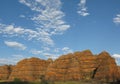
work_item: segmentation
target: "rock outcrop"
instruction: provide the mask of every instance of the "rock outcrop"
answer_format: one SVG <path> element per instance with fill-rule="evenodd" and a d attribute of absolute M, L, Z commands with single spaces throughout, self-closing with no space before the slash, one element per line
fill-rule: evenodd
<path fill-rule="evenodd" d="M 15 80 L 13 79 L 18 78 L 24 81 L 30 81 L 39 80 L 41 75 L 45 75 L 45 73 L 50 62 L 45 60 L 42 60 L 38 58 L 32 58 L 28 59 L 25 59 L 17 63 L 17 64 L 14 68 L 9 78 L 9 80 Z"/>
<path fill-rule="evenodd" d="M 97 65 L 94 78 L 102 81 L 112 81 L 110 82 L 114 81 L 117 81 L 118 77 L 118 69 L 115 62 L 115 59 L 110 56 L 109 53 L 108 53 L 104 51 L 105 52 L 100 53 L 97 57 L 97 58 L 96 62 L 97 60 Z"/>
<path fill-rule="evenodd" d="M 120 82 L 120 66 L 118 66 L 118 79 Z"/>
<path fill-rule="evenodd" d="M 59 58 L 58 59 L 53 62 L 55 63 L 51 63 L 48 68 L 46 74 L 46 79 L 49 80 L 63 80 L 61 81 L 68 80 L 74 80 L 79 79 L 79 75 L 80 71 L 78 66 L 79 66 L 78 60 L 77 62 L 76 59 L 72 57 L 74 56 L 71 54 L 67 54 L 69 55 L 64 55 Z"/>
<path fill-rule="evenodd" d="M 55 60 L 54 63 L 51 64 L 48 68 L 46 74 L 46 79 L 49 80 L 59 80 L 57 81 L 61 80 L 63 81 L 70 80 L 89 80 L 94 79 L 104 81 L 117 81 L 118 77 L 118 69 L 115 62 L 115 58 L 114 60 L 107 52 L 103 52 L 98 55 L 94 55 L 88 50 L 86 50 L 82 52 L 76 52 L 72 54 L 73 53 L 65 55 L 64 55 Z"/>
<path fill-rule="evenodd" d="M 95 61 L 96 57 L 95 58 L 89 50 L 85 50 L 87 51 L 79 52 L 75 52 L 74 54 L 70 53 L 71 54 L 64 55 L 60 57 L 51 64 L 48 68 L 46 74 L 46 79 L 49 80 L 63 80 L 61 81 L 70 80 L 75 80 L 86 79 L 90 79 L 94 70 L 96 65 Z"/>
<path fill-rule="evenodd" d="M 44 60 L 37 58 L 33 58 L 21 60 L 21 61 L 17 63 L 17 65 L 13 67 L 9 66 L 1 66 L 0 69 L 0 79 L 4 80 L 9 79 L 9 80 L 13 80 L 16 78 L 18 78 L 24 81 L 36 81 L 40 80 L 40 76 L 45 76 L 46 81 L 47 80 L 56 81 L 68 81 L 75 80 L 73 81 L 80 80 L 96 80 L 110 82 L 116 81 L 120 80 L 120 68 L 116 65 L 115 60 L 115 59 L 110 56 L 109 53 L 105 52 L 105 51 L 97 55 L 93 55 L 91 51 L 90 50 L 86 50 L 81 52 L 69 53 L 70 54 L 60 56 L 59 58 L 53 61 L 52 59 Z"/>
<path fill-rule="evenodd" d="M 8 65 L 3 65 L 5 66 L 0 66 L 0 80 L 6 80 L 10 77 L 9 76 L 11 73 L 14 66 Z"/>

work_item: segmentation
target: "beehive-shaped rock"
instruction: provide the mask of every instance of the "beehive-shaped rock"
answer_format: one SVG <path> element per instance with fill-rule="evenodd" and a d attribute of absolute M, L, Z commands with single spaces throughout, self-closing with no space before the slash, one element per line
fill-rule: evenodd
<path fill-rule="evenodd" d="M 74 55 L 76 59 L 77 59 L 79 63 L 80 71 L 81 79 L 88 79 L 86 80 L 92 79 L 94 71 L 95 70 L 97 65 L 96 60 L 97 57 L 92 54 L 90 50 L 84 50 L 86 51 L 79 52 L 75 52 Z"/>
<path fill-rule="evenodd" d="M 110 56 L 107 52 L 103 52 L 98 55 L 93 55 L 90 50 L 86 50 L 82 52 L 76 52 L 72 54 L 69 54 L 61 56 L 51 64 L 50 65 L 47 70 L 46 75 L 46 79 L 49 80 L 58 80 L 62 81 L 75 80 L 89 80 L 94 79 L 103 81 L 108 82 L 117 81 L 118 77 L 118 68 L 115 62 L 115 59 Z"/>
<path fill-rule="evenodd" d="M 97 64 L 98 68 L 97 66 L 95 74 L 95 79 L 101 80 L 104 81 L 117 81 L 118 77 L 119 72 L 118 74 L 118 68 L 115 62 L 115 59 L 110 56 L 109 53 L 108 53 L 105 51 L 101 53 L 97 56 L 97 61 L 96 59 L 98 66 Z"/>
<path fill-rule="evenodd" d="M 79 64 L 77 60 L 75 59 L 77 58 L 74 58 L 73 54 L 66 54 L 68 55 L 64 55 L 59 58 L 58 59 L 53 62 L 55 63 L 50 64 L 47 70 L 46 77 L 47 80 L 63 80 L 61 81 L 68 80 L 76 80 L 80 78 L 79 74 L 80 76 L 79 72 L 80 74 L 80 70 L 78 66 L 79 66 Z"/>
<path fill-rule="evenodd" d="M 35 81 L 40 80 L 40 76 L 42 76 L 44 75 L 46 80 L 64 81 L 74 80 L 72 81 L 81 80 L 89 80 L 93 79 L 101 81 L 110 82 L 116 81 L 120 80 L 120 69 L 116 64 L 115 59 L 110 56 L 109 53 L 105 52 L 105 51 L 97 55 L 93 55 L 90 50 L 86 50 L 81 52 L 69 53 L 70 54 L 60 56 L 59 58 L 54 61 L 51 59 L 46 60 L 42 60 L 38 58 L 35 58 L 25 59 L 17 63 L 17 65 L 13 67 L 11 66 L 5 65 L 7 66 L 0 66 L 0 78 L 1 80 L 5 80 L 9 78 L 9 80 L 13 80 L 16 78 L 18 78 L 25 81 Z"/>
<path fill-rule="evenodd" d="M 64 55 L 60 57 L 56 60 L 55 60 L 53 64 L 52 64 L 48 67 L 46 75 L 46 79 L 55 80 L 64 80 L 62 81 L 69 80 L 75 80 L 86 79 L 90 79 L 94 70 L 96 67 L 95 68 L 96 64 L 95 61 L 96 57 L 92 55 L 92 53 L 88 50 L 81 52 L 75 52 L 74 54 L 70 54 Z"/>
<path fill-rule="evenodd" d="M 41 75 L 45 75 L 46 70 L 50 62 L 48 62 L 44 60 L 42 60 L 38 58 L 31 58 L 29 59 L 25 59 L 17 63 L 17 64 L 13 70 L 9 78 L 9 80 L 15 80 L 13 79 L 18 78 L 25 81 L 30 81 L 39 80 Z"/>

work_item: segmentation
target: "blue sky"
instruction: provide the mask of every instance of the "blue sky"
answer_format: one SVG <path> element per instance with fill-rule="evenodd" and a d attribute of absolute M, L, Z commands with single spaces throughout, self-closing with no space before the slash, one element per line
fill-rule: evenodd
<path fill-rule="evenodd" d="M 0 0 L 0 54 L 1 52 L 0 59 L 0 64 L 14 64 L 20 60 L 25 58 L 34 57 L 38 57 L 43 59 L 52 58 L 54 59 L 58 57 L 63 54 L 89 49 L 94 53 L 92 54 L 97 54 L 105 50 L 105 51 L 109 52 L 111 56 L 113 56 L 116 60 L 117 64 L 120 65 L 120 46 L 119 48 L 120 42 L 120 0 L 66 0 Z"/>

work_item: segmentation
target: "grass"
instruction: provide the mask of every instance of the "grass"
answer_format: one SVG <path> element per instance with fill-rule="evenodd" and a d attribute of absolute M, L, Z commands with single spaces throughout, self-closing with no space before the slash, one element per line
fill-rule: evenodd
<path fill-rule="evenodd" d="M 49 82 L 45 83 L 47 82 L 40 83 L 42 82 L 14 82 L 16 81 L 12 82 L 2 82 L 1 80 L 0 84 L 120 84 L 120 83 L 102 83 L 95 81 L 64 81 L 66 82 L 61 81 L 52 83 Z"/>
<path fill-rule="evenodd" d="M 35 82 L 28 82 L 30 83 L 26 82 L 0 82 L 0 84 L 47 84 L 45 83 Z M 82 83 L 76 82 L 55 82 L 54 84 L 80 84 Z M 48 84 L 52 84 L 54 83 L 47 83 Z"/>
<path fill-rule="evenodd" d="M 67 81 L 65 82 L 59 82 L 49 83 L 51 82 L 47 83 L 35 82 L 0 82 L 0 84 L 84 84 L 76 81 Z"/>
<path fill-rule="evenodd" d="M 55 84 L 80 84 L 80 82 L 74 81 L 68 81 L 64 82 L 55 82 Z"/>

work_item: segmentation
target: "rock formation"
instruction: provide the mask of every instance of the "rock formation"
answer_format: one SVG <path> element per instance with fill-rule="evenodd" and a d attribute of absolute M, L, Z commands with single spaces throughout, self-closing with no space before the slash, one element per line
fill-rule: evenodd
<path fill-rule="evenodd" d="M 60 57 L 51 64 L 48 68 L 46 74 L 46 79 L 49 80 L 63 80 L 61 81 L 70 80 L 76 80 L 85 79 L 85 78 L 87 79 L 86 75 L 89 75 L 88 79 L 90 78 L 90 74 L 91 75 L 94 68 L 94 64 L 97 64 L 93 62 L 96 61 L 93 59 L 95 59 L 92 54 L 89 50 L 85 50 L 87 51 L 79 52 L 75 52 L 74 54 L 70 53 L 71 54 L 64 55 Z"/>
<path fill-rule="evenodd" d="M 11 74 L 11 72 L 14 66 L 8 65 L 3 65 L 5 66 L 0 66 L 0 80 L 7 80 L 8 79 L 10 74 Z"/>
<path fill-rule="evenodd" d="M 78 60 L 77 62 L 75 58 L 74 59 L 72 54 L 67 54 L 69 55 L 64 55 L 59 58 L 58 59 L 53 62 L 55 63 L 50 64 L 47 70 L 46 75 L 46 79 L 49 80 L 68 80 L 73 79 L 74 80 L 79 79 L 79 71 L 80 73 L 79 69 L 78 65 L 79 66 Z"/>
<path fill-rule="evenodd" d="M 60 80 L 64 81 L 69 80 L 89 80 L 94 79 L 104 81 L 117 81 L 118 78 L 117 73 L 118 75 L 118 71 L 115 61 L 116 60 L 112 58 L 107 52 L 103 52 L 98 55 L 94 55 L 88 50 L 86 50 L 82 52 L 76 52 L 72 54 L 70 54 L 64 55 L 60 57 L 51 64 L 50 65 L 47 70 L 46 75 L 46 79 L 49 80 Z"/>
<path fill-rule="evenodd" d="M 97 65 L 95 73 L 95 77 L 94 75 L 95 79 L 98 79 L 102 81 L 117 81 L 118 77 L 118 69 L 115 62 L 115 59 L 110 56 L 109 53 L 108 53 L 104 51 L 105 52 L 100 53 L 97 57 L 97 61 L 96 59 L 97 63 Z"/>
<path fill-rule="evenodd" d="M 118 71 L 120 74 L 120 66 L 118 66 Z"/>
<path fill-rule="evenodd" d="M 41 75 L 45 75 L 46 70 L 50 62 L 45 60 L 42 60 L 38 58 L 32 58 L 28 59 L 25 59 L 17 63 L 17 64 L 14 68 L 9 78 L 9 80 L 15 80 L 13 79 L 18 78 L 25 81 L 30 81 L 39 80 Z"/>
<path fill-rule="evenodd" d="M 120 66 L 118 66 L 118 79 L 120 82 Z"/>
<path fill-rule="evenodd" d="M 109 53 L 105 52 L 105 51 L 97 55 L 93 55 L 90 50 L 86 50 L 81 52 L 69 53 L 70 54 L 60 56 L 59 58 L 54 61 L 50 60 L 52 59 L 44 60 L 37 58 L 35 58 L 25 59 L 17 63 L 17 65 L 12 68 L 11 66 L 1 66 L 0 69 L 0 79 L 4 80 L 9 79 L 9 80 L 13 80 L 16 78 L 18 78 L 24 81 L 35 81 L 40 80 L 40 76 L 45 76 L 45 79 L 48 80 L 54 81 L 58 81 L 81 80 L 93 80 L 91 79 L 97 80 L 109 82 L 116 81 L 120 79 L 119 72 L 120 74 L 120 68 L 118 68 L 115 62 L 115 59 L 110 56 Z"/>

